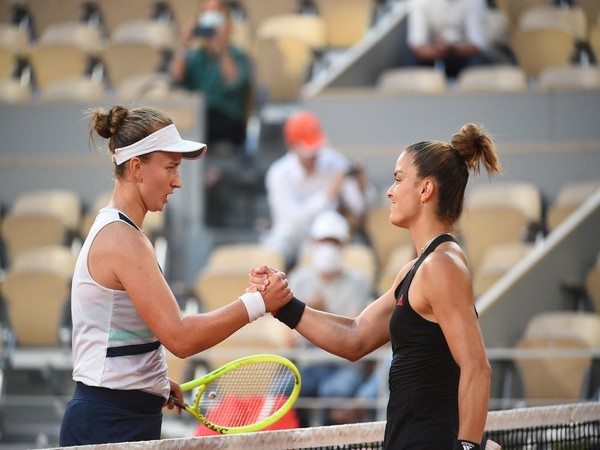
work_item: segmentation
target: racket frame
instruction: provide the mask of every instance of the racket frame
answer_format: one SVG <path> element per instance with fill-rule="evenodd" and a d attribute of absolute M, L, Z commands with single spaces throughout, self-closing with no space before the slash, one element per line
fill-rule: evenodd
<path fill-rule="evenodd" d="M 301 382 L 300 374 L 293 362 L 286 358 L 278 355 L 270 354 L 257 354 L 239 358 L 232 361 L 199 378 L 184 383 L 180 385 L 181 391 L 186 392 L 199 388 L 196 394 L 192 405 L 187 404 L 183 405 L 183 408 L 208 428 L 222 434 L 229 434 L 259 431 L 278 421 L 291 409 L 300 394 Z M 242 426 L 234 427 L 227 427 L 214 424 L 207 420 L 206 417 L 199 412 L 199 405 L 200 399 L 211 383 L 227 373 L 231 372 L 241 367 L 251 364 L 273 362 L 287 367 L 294 376 L 294 385 L 291 393 L 284 403 L 274 413 L 263 419 L 254 423 Z"/>

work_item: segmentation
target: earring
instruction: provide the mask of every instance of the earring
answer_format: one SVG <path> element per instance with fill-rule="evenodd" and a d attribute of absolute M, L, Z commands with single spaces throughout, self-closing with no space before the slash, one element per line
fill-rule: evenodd
<path fill-rule="evenodd" d="M 421 200 L 420 203 L 422 206 L 425 206 L 427 202 L 423 200 Z"/>

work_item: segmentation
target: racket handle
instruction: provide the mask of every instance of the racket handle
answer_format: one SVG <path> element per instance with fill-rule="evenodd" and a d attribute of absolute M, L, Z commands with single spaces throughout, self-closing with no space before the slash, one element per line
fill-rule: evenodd
<path fill-rule="evenodd" d="M 485 450 L 501 450 L 501 446 L 497 443 L 491 440 L 487 440 L 485 448 Z"/>
<path fill-rule="evenodd" d="M 181 405 L 177 399 L 177 398 L 173 396 L 169 396 L 169 397 L 168 401 L 172 401 L 174 404 L 176 406 L 182 409 L 185 409 L 187 405 L 185 404 Z"/>

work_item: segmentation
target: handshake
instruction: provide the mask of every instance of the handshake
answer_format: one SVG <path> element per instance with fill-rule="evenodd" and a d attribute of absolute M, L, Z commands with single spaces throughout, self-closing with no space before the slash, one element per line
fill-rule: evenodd
<path fill-rule="evenodd" d="M 273 316 L 285 324 L 293 330 L 300 320 L 305 308 L 305 304 L 294 297 L 289 287 L 287 278 L 285 273 L 265 266 L 261 266 L 252 270 L 249 275 L 249 282 L 245 292 L 240 298 L 244 304 L 247 310 L 250 322 L 262 317 L 266 312 L 270 312 Z"/>

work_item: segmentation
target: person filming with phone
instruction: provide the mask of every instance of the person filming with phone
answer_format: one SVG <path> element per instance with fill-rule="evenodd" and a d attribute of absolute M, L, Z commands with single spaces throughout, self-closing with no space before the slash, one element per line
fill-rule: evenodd
<path fill-rule="evenodd" d="M 252 73 L 250 59 L 243 50 L 231 42 L 232 22 L 229 15 L 229 10 L 222 0 L 198 0 L 198 14 L 182 27 L 180 46 L 171 59 L 170 72 L 173 83 L 187 91 L 203 93 L 204 101 L 204 140 L 212 150 L 203 169 L 205 182 L 204 191 L 206 208 L 211 212 L 206 218 L 208 226 L 224 226 L 231 213 L 231 204 L 230 199 L 236 189 L 232 174 L 238 170 L 239 163 L 245 155 L 247 113 L 250 109 L 251 99 Z M 240 158 L 232 159 L 231 154 Z"/>
<path fill-rule="evenodd" d="M 251 67 L 249 59 L 244 51 L 231 43 L 230 37 L 232 25 L 226 5 L 220 0 L 201 0 L 198 17 L 184 25 L 181 31 L 181 41 L 180 46 L 173 56 L 170 66 L 170 74 L 173 81 L 188 91 L 198 91 L 204 95 L 206 108 L 206 121 L 205 140 L 209 146 L 224 142 L 234 146 L 235 150 L 240 150 L 245 142 L 246 132 L 246 120 L 251 82 Z"/>

